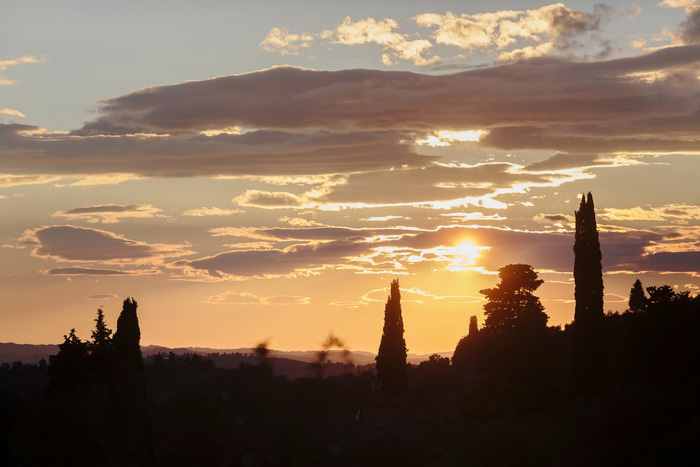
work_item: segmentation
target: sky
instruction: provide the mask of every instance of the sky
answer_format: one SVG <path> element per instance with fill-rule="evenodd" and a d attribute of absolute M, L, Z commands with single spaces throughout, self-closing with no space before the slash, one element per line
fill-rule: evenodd
<path fill-rule="evenodd" d="M 0 3 L 0 328 L 0 342 L 58 344 L 71 328 L 88 340 L 99 306 L 113 329 L 125 297 L 137 299 L 143 344 L 235 348 L 265 343 L 278 350 L 317 350 L 331 332 L 351 350 L 378 350 L 390 281 L 399 278 L 407 348 L 418 354 L 452 350 L 475 314 L 483 324 L 483 289 L 496 286 L 498 269 L 508 264 L 529 263 L 545 282 L 537 291 L 553 326 L 573 321 L 573 218 L 582 193 L 593 193 L 603 256 L 606 311 L 625 311 L 631 286 L 638 277 L 645 286 L 666 284 L 696 294 L 700 288 L 700 4 L 693 0 L 583 2 L 486 1 L 197 1 L 64 1 L 5 1 Z"/>

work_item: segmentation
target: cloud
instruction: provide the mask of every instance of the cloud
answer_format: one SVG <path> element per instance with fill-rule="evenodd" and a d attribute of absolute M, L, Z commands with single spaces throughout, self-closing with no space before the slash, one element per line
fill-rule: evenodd
<path fill-rule="evenodd" d="M 662 6 L 672 8 L 683 8 L 687 11 L 692 10 L 698 5 L 698 0 L 664 0 L 659 4 Z"/>
<path fill-rule="evenodd" d="M 46 60 L 32 55 L 27 55 L 22 57 L 14 59 L 4 60 L 0 60 L 0 71 L 5 71 L 8 67 L 26 63 L 40 63 Z M 14 85 L 15 82 L 4 77 L 0 74 L 0 86 L 5 85 Z M 4 110 L 10 110 L 9 108 Z M 22 114 L 17 116 L 23 116 Z"/>
<path fill-rule="evenodd" d="M 117 270 L 97 269 L 92 268 L 70 267 L 65 268 L 55 268 L 43 271 L 42 272 L 47 275 L 91 275 L 102 276 L 100 275 L 108 276 L 129 275 L 129 272 Z"/>
<path fill-rule="evenodd" d="M 348 16 L 334 31 L 325 31 L 322 35 L 327 38 L 332 37 L 332 43 L 347 45 L 360 45 L 370 43 L 375 43 L 382 46 L 385 52 L 382 58 L 383 65 L 390 66 L 396 64 L 399 59 L 411 61 L 418 66 L 425 66 L 439 61 L 439 56 L 425 57 L 424 55 L 430 55 L 433 46 L 429 41 L 421 39 L 409 40 L 407 35 L 394 32 L 394 29 L 398 29 L 398 23 L 392 19 L 377 20 L 370 18 L 354 21 Z"/>
<path fill-rule="evenodd" d="M 90 295 L 83 297 L 86 301 L 107 300 L 118 298 L 118 295 L 112 294 L 93 294 L 95 295 Z"/>
<path fill-rule="evenodd" d="M 210 304 L 256 305 L 307 305 L 311 303 L 311 298 L 304 296 L 281 295 L 266 297 L 262 297 L 251 293 L 243 292 L 228 291 L 208 298 L 205 303 Z"/>
<path fill-rule="evenodd" d="M 292 193 L 280 192 L 272 192 L 256 190 L 246 190 L 245 192 L 232 200 L 232 203 L 241 206 L 250 206 L 266 208 L 309 207 L 303 198 Z"/>
<path fill-rule="evenodd" d="M 185 245 L 172 245 L 150 244 L 128 239 L 116 234 L 102 230 L 77 227 L 66 225 L 58 225 L 39 228 L 25 231 L 19 242 L 19 246 L 30 246 L 34 247 L 32 254 L 38 257 L 51 258 L 58 261 L 79 262 L 100 262 L 106 264 L 130 264 L 157 263 L 168 257 L 176 257 L 192 253 L 185 249 Z"/>
<path fill-rule="evenodd" d="M 465 164 L 432 164 L 417 168 L 398 169 L 390 171 L 361 173 L 348 176 L 346 183 L 334 186 L 333 190 L 315 200 L 320 204 L 354 207 L 373 206 L 408 205 L 443 208 L 470 205 L 493 208 L 506 208 L 505 204 L 495 201 L 495 197 L 501 194 L 522 192 L 537 186 L 557 186 L 567 182 L 591 177 L 580 171 L 567 173 L 531 171 L 526 167 L 511 163 L 495 163 Z"/>
<path fill-rule="evenodd" d="M 53 217 L 65 217 L 71 219 L 82 219 L 92 223 L 118 223 L 123 218 L 149 218 L 158 217 L 158 213 L 163 211 L 151 205 L 139 205 L 133 204 L 131 205 L 99 205 L 76 208 L 66 211 L 59 211 L 53 214 Z"/>
<path fill-rule="evenodd" d="M 48 174 L 68 176 L 125 173 L 146 177 L 240 176 L 314 175 L 386 168 L 430 160 L 436 158 L 417 155 L 409 145 L 402 143 L 402 133 L 388 132 L 315 133 L 299 134 L 278 131 L 253 131 L 239 135 L 223 134 L 208 136 L 197 134 L 184 134 L 165 136 L 122 135 L 84 136 L 58 136 L 26 135 L 26 131 L 37 127 L 13 124 L 0 125 L 0 138 L 5 144 L 0 150 L 0 160 L 4 171 L 13 175 Z"/>
<path fill-rule="evenodd" d="M 575 221 L 574 216 L 570 216 L 561 214 L 548 214 L 540 213 L 533 217 L 533 220 L 537 223 L 547 225 L 552 225 L 560 227 L 571 224 Z"/>
<path fill-rule="evenodd" d="M 417 287 L 401 288 L 401 296 L 402 302 L 414 302 L 421 303 L 437 301 L 443 303 L 482 303 L 485 301 L 483 297 L 471 296 L 442 296 L 433 294 Z M 359 300 L 351 301 L 342 301 L 329 303 L 330 306 L 353 308 L 358 308 L 372 305 L 378 303 L 384 303 L 388 294 L 388 289 L 384 288 L 372 290 L 362 295 Z"/>
<path fill-rule="evenodd" d="M 700 7 L 695 7 L 693 10 L 689 11 L 686 19 L 680 23 L 675 36 L 682 44 L 696 44 L 700 43 Z"/>
<path fill-rule="evenodd" d="M 458 16 L 450 12 L 443 15 L 432 13 L 418 15 L 415 19 L 418 25 L 434 29 L 433 36 L 436 43 L 453 46 L 470 51 L 492 47 L 502 50 L 515 45 L 521 40 L 533 42 L 537 45 L 524 46 L 500 53 L 499 59 L 503 61 L 518 60 L 545 55 L 554 50 L 566 50 L 578 46 L 574 38 L 588 32 L 597 31 L 602 23 L 611 17 L 611 8 L 604 5 L 595 5 L 592 13 L 587 13 L 567 7 L 560 2 L 533 10 L 518 11 L 508 10 L 490 13 Z"/>
<path fill-rule="evenodd" d="M 654 206 L 648 205 L 629 208 L 604 208 L 599 212 L 598 216 L 602 219 L 610 221 L 671 221 L 684 222 L 700 220 L 700 206 L 688 204 L 670 204 L 661 206 Z"/>
<path fill-rule="evenodd" d="M 45 60 L 42 58 L 38 58 L 32 55 L 26 55 L 19 58 L 7 60 L 0 60 L 0 71 L 6 70 L 8 66 L 13 66 L 24 63 L 40 63 Z"/>
<path fill-rule="evenodd" d="M 306 227 L 319 226 L 323 224 L 321 224 L 313 220 L 306 219 L 298 217 L 293 217 L 283 216 L 278 219 L 278 222 L 287 224 L 294 227 Z"/>
<path fill-rule="evenodd" d="M 525 170 L 532 172 L 547 172 L 596 167 L 615 165 L 619 161 L 603 158 L 599 155 L 577 154 L 557 153 L 549 158 L 531 163 L 525 166 Z"/>
<path fill-rule="evenodd" d="M 37 127 L 17 124 L 0 125 L 0 165 L 6 174 L 17 176 L 95 175 L 121 173 L 144 177 L 242 176 L 301 176 L 352 173 L 424 166 L 438 158 L 417 153 L 415 143 L 442 131 L 483 131 L 478 140 L 468 144 L 485 148 L 514 149 L 548 149 L 571 154 L 700 152 L 700 139 L 697 126 L 700 104 L 700 84 L 690 71 L 700 63 L 700 45 L 667 48 L 638 56 L 598 62 L 576 62 L 552 58 L 542 58 L 445 75 L 369 70 L 317 71 L 285 67 L 245 74 L 144 89 L 100 102 L 100 116 L 68 135 L 37 133 Z M 254 130 L 238 134 L 202 135 L 201 131 L 236 126 Z M 654 82 L 635 78 L 637 73 L 662 72 Z"/>
<path fill-rule="evenodd" d="M 0 110 L 0 114 L 4 114 L 23 118 L 27 118 L 24 114 L 19 111 L 13 109 L 7 108 L 2 108 L 4 109 Z"/>
<path fill-rule="evenodd" d="M 284 55 L 299 55 L 300 49 L 308 49 L 315 38 L 310 34 L 291 34 L 287 29 L 272 28 L 260 45 L 263 49 L 270 52 L 275 52 Z"/>
<path fill-rule="evenodd" d="M 295 228 L 223 228 L 210 231 L 215 235 L 225 235 L 268 241 L 271 246 L 285 241 L 286 248 L 263 245 L 259 248 L 230 251 L 190 261 L 177 261 L 173 266 L 183 268 L 189 276 L 232 280 L 250 278 L 292 277 L 313 274 L 330 269 L 341 269 L 363 274 L 407 274 L 424 264 L 437 269 L 458 270 L 468 269 L 491 273 L 506 264 L 517 263 L 531 264 L 535 269 L 571 273 L 573 266 L 573 232 L 568 228 L 555 231 L 522 231 L 491 227 L 444 226 L 432 231 L 402 227 L 379 229 L 367 229 L 340 227 Z M 638 231 L 631 229 L 612 231 L 600 229 L 604 271 L 665 271 L 700 272 L 700 266 L 693 266 L 687 255 L 692 252 L 685 238 L 698 238 L 690 231 L 683 235 L 667 232 Z M 570 221 L 569 215 L 544 215 L 540 217 L 548 222 Z M 474 246 L 465 250 L 465 241 Z"/>
<path fill-rule="evenodd" d="M 59 176 L 41 175 L 22 175 L 0 174 L 0 187 L 11 187 L 29 185 L 44 184 L 54 182 L 63 178 Z"/>
<path fill-rule="evenodd" d="M 244 212 L 236 209 L 223 209 L 216 207 L 203 207 L 201 208 L 191 209 L 183 212 L 182 215 L 185 216 L 197 217 L 216 216 L 228 216 L 239 213 Z"/>
<path fill-rule="evenodd" d="M 410 218 L 403 216 L 387 215 L 389 216 L 376 216 L 368 218 L 361 219 L 359 219 L 363 221 L 376 222 L 383 222 L 395 219 L 410 219 Z"/>

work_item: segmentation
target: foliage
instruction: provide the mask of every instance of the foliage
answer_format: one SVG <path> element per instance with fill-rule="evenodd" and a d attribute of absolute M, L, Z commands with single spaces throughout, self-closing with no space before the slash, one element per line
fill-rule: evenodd
<path fill-rule="evenodd" d="M 478 327 L 477 316 L 471 316 L 467 335 L 460 339 L 453 354 L 452 361 L 452 365 L 458 375 L 463 375 L 465 371 L 473 370 L 474 364 L 478 349 L 479 331 Z"/>
<path fill-rule="evenodd" d="M 647 305 L 648 301 L 641 282 L 638 278 L 634 283 L 629 296 L 628 307 L 631 312 L 641 312 L 645 310 Z"/>
<path fill-rule="evenodd" d="M 399 281 L 394 279 L 391 284 L 390 294 L 386 303 L 383 332 L 378 353 L 376 358 L 377 378 L 381 385 L 383 393 L 391 396 L 401 394 L 407 389 L 407 368 L 406 364 L 407 350 L 404 335 L 404 330 L 400 300 Z"/>
<path fill-rule="evenodd" d="M 90 379 L 88 363 L 89 355 L 89 344 L 80 340 L 75 333 L 75 329 L 71 329 L 69 335 L 64 335 L 64 342 L 58 346 L 59 350 L 58 354 L 54 356 L 50 356 L 48 370 L 50 380 L 48 390 L 54 394 L 70 394 L 84 388 Z"/>
<path fill-rule="evenodd" d="M 496 287 L 479 291 L 487 297 L 488 303 L 484 305 L 485 323 L 483 331 L 492 334 L 505 334 L 520 330 L 542 328 L 546 326 L 548 318 L 540 301 L 533 293 L 544 281 L 537 279 L 537 275 L 530 265 L 520 264 L 510 264 L 499 269 L 500 282 Z"/>
<path fill-rule="evenodd" d="M 576 389 L 585 392 L 591 390 L 593 386 L 600 384 L 605 373 L 606 361 L 603 297 L 602 258 L 592 195 L 589 191 L 588 197 L 582 196 L 579 210 L 575 212 L 576 226 L 574 249 L 575 256 L 574 265 L 575 297 L 573 367 L 572 383 Z"/>

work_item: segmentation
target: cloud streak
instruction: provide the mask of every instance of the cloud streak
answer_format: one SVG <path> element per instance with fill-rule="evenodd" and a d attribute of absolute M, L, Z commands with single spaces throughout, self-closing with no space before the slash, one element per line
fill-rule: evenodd
<path fill-rule="evenodd" d="M 446 75 L 368 70 L 317 71 L 287 67 L 166 86 L 156 86 L 102 101 L 99 105 L 100 116 L 69 134 L 50 134 L 30 125 L 0 124 L 0 165 L 8 176 L 129 174 L 138 177 L 253 176 L 302 176 L 375 171 L 407 166 L 420 167 L 439 159 L 418 153 L 416 142 L 448 130 L 458 134 L 468 130 L 481 136 L 468 143 L 476 147 L 507 149 L 551 149 L 561 153 L 560 159 L 579 159 L 565 154 L 635 153 L 700 152 L 699 126 L 700 84 L 689 71 L 700 66 L 700 45 L 667 48 L 639 56 L 598 62 L 575 62 L 547 57 Z M 660 72 L 654 81 L 635 78 L 638 73 Z M 217 131 L 233 127 L 252 129 L 238 133 Z M 468 144 L 447 138 L 440 144 Z"/>
<path fill-rule="evenodd" d="M 151 218 L 159 216 L 161 210 L 151 205 L 139 205 L 133 204 L 131 205 L 105 205 L 87 206 L 73 209 L 66 211 L 59 211 L 53 214 L 53 217 L 65 217 L 71 219 L 81 219 L 91 223 L 117 223 L 124 218 Z"/>
<path fill-rule="evenodd" d="M 181 256 L 192 253 L 183 245 L 173 245 L 151 244 L 128 239 L 116 234 L 102 230 L 78 227 L 67 225 L 56 225 L 25 231 L 19 241 L 19 247 L 33 247 L 33 255 L 38 257 L 49 258 L 59 261 L 76 262 L 99 262 L 105 264 L 145 264 L 162 262 L 164 258 Z"/>

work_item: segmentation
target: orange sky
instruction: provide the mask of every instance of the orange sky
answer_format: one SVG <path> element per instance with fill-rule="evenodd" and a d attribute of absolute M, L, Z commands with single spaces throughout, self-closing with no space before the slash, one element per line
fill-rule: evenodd
<path fill-rule="evenodd" d="M 426 7 L 357 2 L 342 8 L 316 5 L 314 19 L 289 6 L 217 6 L 205 11 L 190 3 L 163 10 L 149 5 L 133 20 L 133 2 L 84 10 L 78 1 L 49 6 L 37 13 L 17 3 L 0 24 L 11 45 L 0 57 L 0 206 L 2 323 L 0 342 L 57 343 L 74 326 L 81 338 L 88 338 L 99 306 L 113 328 L 125 297 L 138 300 L 143 344 L 229 348 L 253 346 L 263 341 L 280 350 L 318 349 L 331 331 L 354 350 L 377 351 L 390 281 L 400 278 L 407 346 L 414 354 L 453 350 L 473 314 L 483 320 L 481 289 L 495 286 L 497 269 L 509 263 L 530 263 L 546 283 L 537 291 L 554 326 L 573 320 L 573 216 L 581 193 L 593 192 L 603 252 L 606 310 L 622 311 L 635 278 L 646 286 L 666 284 L 695 293 L 700 289 L 700 218 L 699 193 L 700 37 L 697 2 L 642 2 L 633 8 L 621 1 L 594 7 L 587 3 L 496 2 L 469 4 L 445 1 Z"/>

